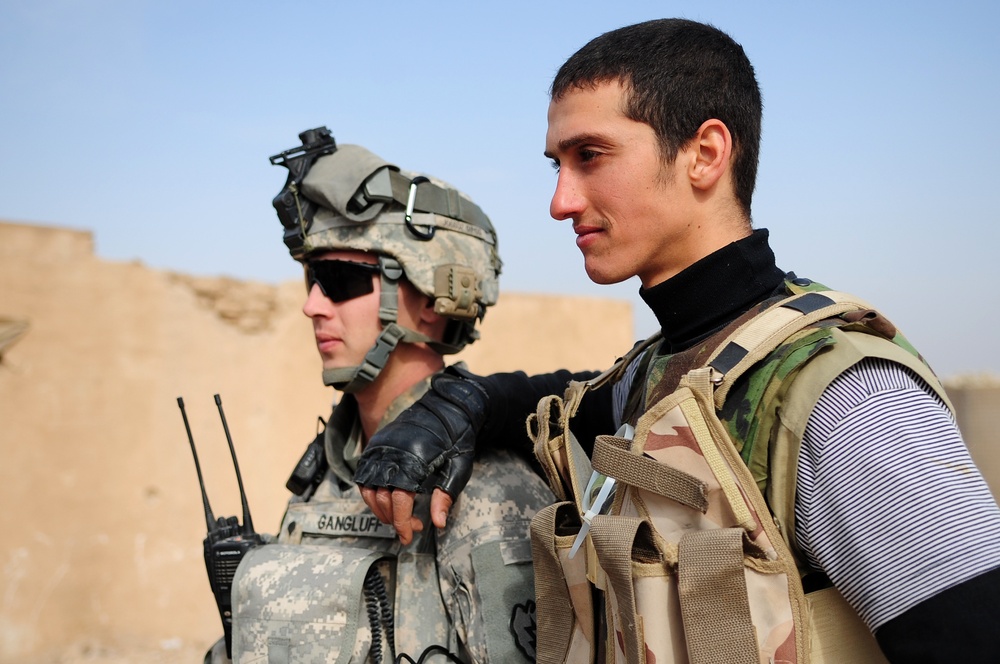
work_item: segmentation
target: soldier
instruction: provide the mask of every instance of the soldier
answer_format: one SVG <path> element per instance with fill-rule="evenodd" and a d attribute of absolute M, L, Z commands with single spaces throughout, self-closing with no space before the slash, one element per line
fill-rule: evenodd
<path fill-rule="evenodd" d="M 787 338 L 732 384 L 715 412 L 741 459 L 731 472 L 751 479 L 726 499 L 760 492 L 757 514 L 773 512 L 775 519 L 755 521 L 779 550 L 783 540 L 794 559 L 786 586 L 801 598 L 796 564 L 806 586 L 835 588 L 878 640 L 860 660 L 909 662 L 1000 661 L 994 598 L 1000 593 L 1000 511 L 967 452 L 939 381 L 901 334 L 877 312 L 863 309 L 810 322 L 801 336 Z M 654 410 L 696 369 L 717 371 L 704 385 L 723 380 L 749 348 L 725 344 L 741 326 L 782 308 L 794 317 L 792 296 L 810 294 L 812 304 L 829 302 L 823 287 L 777 268 L 766 229 L 752 229 L 750 209 L 756 174 L 762 105 L 754 71 L 741 46 L 714 27 L 676 18 L 631 25 L 599 36 L 574 54 L 557 73 L 551 92 L 545 152 L 560 172 L 549 211 L 556 220 L 570 219 L 591 280 L 610 284 L 638 275 L 643 298 L 661 322 L 661 337 L 623 363 L 614 384 L 587 392 L 579 411 L 594 420 L 576 431 L 585 452 L 592 453 L 595 435 L 613 433 L 621 423 L 636 425 L 636 443 L 683 436 Z M 489 440 L 471 433 L 502 430 L 495 418 L 526 416 L 548 387 L 548 378 L 514 374 L 475 378 L 455 377 L 455 383 L 474 381 L 483 389 L 462 391 L 483 397 L 475 404 L 464 401 L 471 434 L 458 438 L 434 424 L 441 399 L 422 401 L 372 440 L 358 468 L 379 518 L 406 528 L 407 487 L 423 481 L 420 469 L 406 459 L 411 450 L 468 454 Z M 663 647 L 683 661 L 808 661 L 810 638 L 786 626 L 808 620 L 810 612 L 795 600 L 784 631 L 755 632 L 759 653 L 740 647 L 725 651 L 736 610 L 748 602 L 732 593 L 693 598 L 715 617 L 706 625 L 684 614 L 683 634 Z M 644 606 L 643 620 L 616 626 L 619 661 L 644 661 L 649 644 L 667 631 L 672 605 Z M 747 579 L 777 560 L 752 537 L 735 548 L 749 558 Z M 663 539 L 645 539 L 645 571 L 663 562 Z M 609 613 L 621 615 L 626 594 L 610 580 L 602 588 L 617 598 Z M 708 519 L 694 513 L 690 521 L 675 523 L 677 533 L 693 532 Z M 623 653 L 622 645 L 644 628 L 648 643 L 640 637 L 634 655 Z M 675 472 L 697 488 L 692 504 L 712 485 Z M 689 630 L 710 632 L 699 651 Z M 638 493 L 615 496 L 615 514 Z M 590 582 L 612 569 L 587 566 Z M 731 357 L 710 366 L 707 361 L 730 349 Z M 754 643 L 753 629 L 731 643 Z M 543 615 L 539 585 L 539 626 L 556 615 Z M 598 427 L 594 410 L 612 420 Z M 447 393 L 453 385 L 443 381 L 434 388 Z M 594 529 L 612 517 L 592 517 Z M 730 517 L 715 511 L 719 524 Z"/>
<path fill-rule="evenodd" d="M 413 531 L 399 538 L 367 509 L 352 478 L 357 460 L 371 436 L 426 392 L 437 376 L 463 374 L 460 364 L 446 368 L 443 355 L 456 352 L 479 337 L 476 324 L 497 300 L 500 262 L 496 233 L 487 216 L 468 198 L 443 182 L 404 172 L 361 147 L 336 144 L 325 127 L 300 133 L 303 145 L 272 157 L 272 162 L 289 167 L 288 181 L 274 201 L 291 255 L 304 265 L 307 293 L 303 311 L 311 320 L 326 384 L 345 392 L 288 485 L 294 491 L 275 542 L 253 549 L 240 564 L 233 583 L 233 630 L 231 653 L 234 661 L 331 662 L 501 662 L 534 661 L 533 590 L 528 524 L 537 509 L 552 500 L 550 492 L 524 461 L 497 449 L 478 458 L 438 459 L 436 464 L 470 463 L 473 477 L 440 530 L 421 529 L 429 508 L 429 492 L 416 502 Z M 227 661 L 224 643 L 218 642 L 206 661 Z M 445 483 L 434 491 L 453 490 Z"/>

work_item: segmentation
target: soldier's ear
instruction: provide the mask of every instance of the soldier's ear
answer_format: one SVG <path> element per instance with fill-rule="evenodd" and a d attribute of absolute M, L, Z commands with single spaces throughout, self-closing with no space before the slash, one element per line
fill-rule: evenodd
<path fill-rule="evenodd" d="M 444 320 L 442 316 L 435 311 L 434 304 L 435 300 L 431 297 L 425 297 L 423 301 L 423 305 L 420 310 L 420 317 L 421 321 L 432 325 Z"/>
<path fill-rule="evenodd" d="M 439 341 L 444 339 L 449 320 L 436 312 L 434 306 L 434 298 L 426 297 L 423 301 L 423 305 L 420 309 L 419 316 L 419 331 L 431 338 Z"/>
<path fill-rule="evenodd" d="M 709 119 L 702 124 L 696 134 L 683 150 L 686 158 L 685 163 L 689 180 L 695 188 L 706 191 L 714 187 L 728 172 L 733 148 L 732 136 L 725 124 L 717 119 Z"/>

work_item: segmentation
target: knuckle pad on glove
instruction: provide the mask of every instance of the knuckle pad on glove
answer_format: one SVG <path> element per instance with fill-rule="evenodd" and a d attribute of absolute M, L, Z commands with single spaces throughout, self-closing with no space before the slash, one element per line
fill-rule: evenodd
<path fill-rule="evenodd" d="M 438 485 L 454 499 L 467 483 L 471 473 L 477 433 L 485 418 L 488 408 L 488 395 L 478 384 L 450 369 L 432 379 L 431 388 L 425 395 L 396 419 L 374 435 L 361 458 L 356 476 L 359 483 L 421 491 L 424 484 L 435 473 L 440 476 Z"/>

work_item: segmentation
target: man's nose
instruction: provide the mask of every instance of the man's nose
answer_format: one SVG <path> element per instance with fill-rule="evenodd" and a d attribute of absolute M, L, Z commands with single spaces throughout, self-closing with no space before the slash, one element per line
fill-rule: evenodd
<path fill-rule="evenodd" d="M 326 297 L 317 283 L 313 283 L 310 288 L 302 309 L 304 314 L 310 318 L 320 315 L 329 315 L 332 308 L 332 302 Z"/>
<path fill-rule="evenodd" d="M 569 173 L 564 170 L 559 173 L 556 185 L 550 204 L 550 215 L 553 219 L 561 221 L 578 217 L 583 207 L 583 198 L 580 194 L 578 184 Z"/>

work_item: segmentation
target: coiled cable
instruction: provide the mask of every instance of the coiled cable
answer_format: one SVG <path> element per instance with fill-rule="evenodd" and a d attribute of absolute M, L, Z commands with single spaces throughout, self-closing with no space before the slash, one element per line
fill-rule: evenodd
<path fill-rule="evenodd" d="M 384 655 L 382 645 L 383 627 L 390 652 L 390 662 L 395 661 L 395 654 L 394 621 L 384 580 L 376 565 L 372 565 L 367 572 L 363 587 L 363 591 L 372 638 L 370 657 L 375 664 L 382 664 Z"/>

